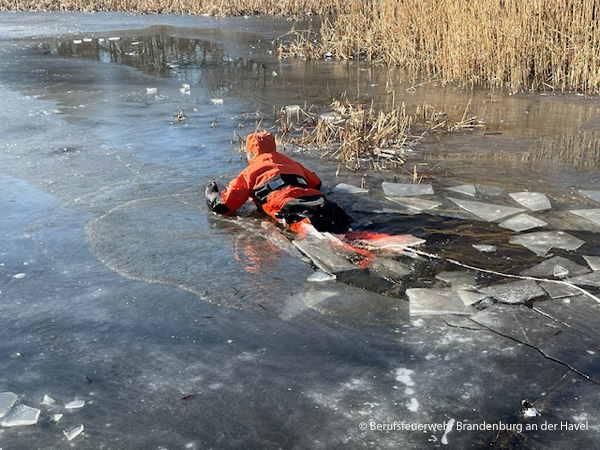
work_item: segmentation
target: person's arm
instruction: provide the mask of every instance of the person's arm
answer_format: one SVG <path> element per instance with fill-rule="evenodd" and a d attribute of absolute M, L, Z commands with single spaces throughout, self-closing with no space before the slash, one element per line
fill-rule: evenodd
<path fill-rule="evenodd" d="M 225 215 L 229 215 L 233 213 L 248 200 L 250 193 L 250 189 L 243 171 L 237 178 L 231 181 L 227 188 L 220 192 L 215 182 L 210 183 L 207 187 L 205 193 L 207 204 L 210 210 L 218 214 Z"/>
<path fill-rule="evenodd" d="M 318 176 L 313 172 L 305 168 L 305 173 L 304 175 L 309 187 L 315 189 L 320 190 L 322 186 L 322 182 Z"/>

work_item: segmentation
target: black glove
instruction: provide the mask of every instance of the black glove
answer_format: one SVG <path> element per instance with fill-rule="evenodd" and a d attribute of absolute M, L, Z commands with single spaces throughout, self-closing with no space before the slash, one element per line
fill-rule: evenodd
<path fill-rule="evenodd" d="M 205 191 L 205 196 L 206 198 L 211 200 L 215 198 L 216 194 L 219 192 L 218 188 L 217 183 L 213 181 L 214 182 L 209 183 L 206 188 Z"/>

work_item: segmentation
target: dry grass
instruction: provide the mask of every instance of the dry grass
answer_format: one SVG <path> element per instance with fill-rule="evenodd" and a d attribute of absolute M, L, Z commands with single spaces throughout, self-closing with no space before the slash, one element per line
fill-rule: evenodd
<path fill-rule="evenodd" d="M 448 133 L 484 127 L 476 118 L 468 115 L 469 104 L 459 122 L 453 122 L 445 113 L 436 113 L 435 108 L 426 104 L 418 107 L 416 113 L 408 114 L 404 104 L 388 111 L 378 110 L 372 104 L 367 106 L 359 102 L 353 103 L 343 96 L 332 102 L 328 112 L 319 114 L 316 107 L 289 106 L 275 111 L 278 137 L 281 144 L 288 144 L 305 149 L 319 151 L 323 157 L 337 158 L 353 171 L 361 168 L 388 169 L 404 164 L 404 158 L 411 147 L 428 134 L 439 132 Z"/>

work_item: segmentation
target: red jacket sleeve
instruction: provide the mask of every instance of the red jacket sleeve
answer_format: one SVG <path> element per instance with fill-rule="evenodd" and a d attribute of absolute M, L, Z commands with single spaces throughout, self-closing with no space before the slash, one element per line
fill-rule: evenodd
<path fill-rule="evenodd" d="M 244 171 L 238 175 L 238 177 L 231 181 L 226 189 L 221 192 L 221 203 L 226 206 L 229 210 L 226 215 L 232 214 L 248 200 L 251 194 L 251 190 L 247 176 L 246 171 Z"/>

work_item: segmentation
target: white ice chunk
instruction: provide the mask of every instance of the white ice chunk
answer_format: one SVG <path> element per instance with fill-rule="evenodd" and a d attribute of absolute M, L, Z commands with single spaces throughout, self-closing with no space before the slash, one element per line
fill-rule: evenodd
<path fill-rule="evenodd" d="M 487 295 L 481 293 L 473 292 L 472 291 L 459 289 L 457 293 L 465 305 L 470 306 L 475 304 L 479 302 L 488 297 Z"/>
<path fill-rule="evenodd" d="M 46 394 L 44 394 L 41 404 L 50 406 L 54 404 L 55 402 L 55 400 L 51 397 Z"/>
<path fill-rule="evenodd" d="M 70 441 L 79 435 L 84 431 L 84 425 L 82 424 L 77 426 L 76 426 L 63 430 L 63 433 L 69 441 Z"/>
<path fill-rule="evenodd" d="M 486 185 L 477 185 L 476 187 L 477 191 L 483 195 L 488 196 L 497 196 L 504 192 L 504 189 L 496 186 Z"/>
<path fill-rule="evenodd" d="M 81 408 L 85 405 L 85 401 L 83 400 L 74 400 L 70 402 L 69 402 L 64 405 L 65 409 L 77 409 Z"/>
<path fill-rule="evenodd" d="M 596 209 L 592 209 L 576 210 L 571 210 L 571 213 L 578 215 L 598 224 L 600 224 L 600 208 Z"/>
<path fill-rule="evenodd" d="M 465 200 L 449 197 L 449 199 L 458 205 L 458 206 L 467 211 L 486 221 L 495 221 L 524 211 L 523 209 L 485 203 Z"/>
<path fill-rule="evenodd" d="M 551 204 L 549 200 L 545 194 L 536 192 L 518 192 L 508 194 L 518 203 L 532 211 L 542 211 L 546 210 L 551 209 Z"/>
<path fill-rule="evenodd" d="M 474 248 L 481 252 L 488 253 L 494 252 L 498 249 L 495 245 L 483 244 L 473 244 L 473 248 Z"/>
<path fill-rule="evenodd" d="M 420 211 L 429 210 L 438 207 L 441 203 L 436 201 L 419 198 L 409 197 L 385 197 L 389 200 L 400 204 L 407 207 Z"/>
<path fill-rule="evenodd" d="M 476 273 L 472 272 L 464 271 L 444 271 L 437 274 L 436 278 L 446 282 L 450 284 L 454 290 L 462 289 L 477 288 L 476 277 Z"/>
<path fill-rule="evenodd" d="M 289 106 L 285 106 L 284 110 L 288 113 L 298 113 L 300 110 L 300 106 L 298 105 L 287 105 Z"/>
<path fill-rule="evenodd" d="M 40 410 L 35 408 L 30 407 L 25 405 L 18 405 L 7 414 L 4 418 L 0 420 L 0 425 L 4 427 L 10 427 L 21 426 L 34 425 L 36 424 L 40 414 Z"/>
<path fill-rule="evenodd" d="M 600 202 L 600 191 L 588 190 L 580 190 L 579 192 L 586 197 L 587 197 L 595 201 Z"/>
<path fill-rule="evenodd" d="M 396 381 L 400 382 L 405 385 L 405 386 L 410 387 L 415 385 L 414 381 L 411 378 L 411 376 L 414 372 L 415 371 L 410 369 L 404 368 L 398 368 L 395 373 L 396 377 Z"/>
<path fill-rule="evenodd" d="M 583 258 L 585 259 L 589 266 L 593 271 L 597 271 L 600 270 L 600 256 L 590 256 L 584 255 Z"/>
<path fill-rule="evenodd" d="M 481 292 L 490 296 L 498 300 L 499 302 L 511 304 L 519 304 L 538 297 L 545 295 L 545 291 L 533 280 L 520 280 L 512 282 L 495 285 L 480 289 Z"/>
<path fill-rule="evenodd" d="M 63 415 L 58 413 L 56 414 L 52 414 L 51 419 L 53 422 L 57 423 L 62 419 Z"/>
<path fill-rule="evenodd" d="M 306 281 L 313 282 L 322 282 L 331 281 L 336 279 L 336 275 L 321 271 L 318 271 L 308 277 Z"/>
<path fill-rule="evenodd" d="M 417 399 L 415 398 L 411 398 L 410 401 L 405 404 L 406 408 L 412 412 L 416 412 L 419 408 L 419 403 Z"/>
<path fill-rule="evenodd" d="M 439 289 L 413 288 L 406 291 L 409 301 L 409 312 L 411 316 L 424 315 L 466 314 L 471 314 L 472 310 L 466 306 L 456 292 L 451 289 Z"/>
<path fill-rule="evenodd" d="M 499 222 L 499 226 L 519 232 L 546 226 L 548 224 L 542 220 L 529 215 L 525 213 L 522 213 L 508 219 L 500 223 Z"/>
<path fill-rule="evenodd" d="M 344 183 L 341 183 L 337 185 L 332 189 L 332 192 L 350 194 L 358 194 L 367 193 L 370 191 L 367 189 L 361 188 L 356 186 Z"/>
<path fill-rule="evenodd" d="M 537 409 L 533 407 L 528 407 L 530 408 L 526 408 L 523 412 L 523 417 L 528 418 L 534 417 L 541 416 L 541 414 Z"/>
<path fill-rule="evenodd" d="M 73 42 L 73 44 L 81 44 L 82 42 L 82 40 L 80 39 L 74 39 Z"/>
<path fill-rule="evenodd" d="M 557 248 L 567 250 L 575 250 L 585 243 L 585 242 L 563 231 L 554 231 L 544 232 L 540 231 L 517 236 L 513 236 L 508 240 L 512 244 L 518 244 L 527 248 L 540 256 L 546 255 L 551 248 Z"/>
<path fill-rule="evenodd" d="M 526 276 L 540 277 L 551 276 L 565 276 L 569 274 L 573 276 L 581 275 L 591 272 L 588 268 L 560 256 L 556 256 L 520 273 Z"/>
<path fill-rule="evenodd" d="M 27 275 L 24 273 L 20 273 L 13 275 L 13 278 L 17 279 L 21 279 L 25 277 Z"/>
<path fill-rule="evenodd" d="M 0 418 L 4 417 L 11 409 L 18 399 L 17 395 L 11 392 L 0 392 Z"/>
<path fill-rule="evenodd" d="M 387 182 L 383 182 L 382 185 L 383 190 L 386 196 L 395 197 L 406 197 L 424 195 L 429 195 L 434 194 L 433 187 L 429 184 L 404 184 Z"/>
<path fill-rule="evenodd" d="M 158 89 L 156 88 L 146 88 L 146 92 L 148 95 L 157 94 Z"/>
<path fill-rule="evenodd" d="M 326 112 L 328 113 L 323 113 L 319 116 L 321 121 L 330 122 L 334 122 L 342 119 L 342 117 L 339 113 L 335 112 Z"/>
<path fill-rule="evenodd" d="M 223 99 L 219 98 L 212 98 L 211 101 L 213 105 L 223 105 L 224 102 Z"/>
<path fill-rule="evenodd" d="M 470 196 L 475 197 L 477 193 L 476 189 L 474 185 L 461 185 L 457 186 L 454 186 L 446 189 L 466 195 Z"/>

